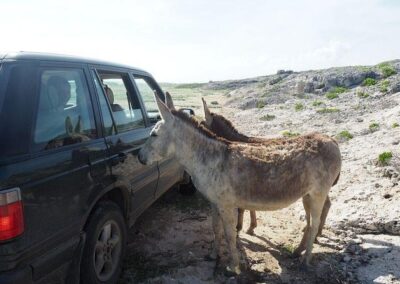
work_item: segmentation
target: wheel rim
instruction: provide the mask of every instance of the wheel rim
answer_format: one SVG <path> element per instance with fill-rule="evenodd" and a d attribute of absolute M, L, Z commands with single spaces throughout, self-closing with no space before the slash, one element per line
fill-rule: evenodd
<path fill-rule="evenodd" d="M 97 241 L 94 250 L 93 261 L 96 274 L 99 280 L 104 281 L 108 280 L 112 276 L 116 270 L 118 266 L 121 254 L 122 241 L 121 238 L 121 230 L 117 223 L 113 220 L 109 220 L 104 224 L 97 237 Z"/>

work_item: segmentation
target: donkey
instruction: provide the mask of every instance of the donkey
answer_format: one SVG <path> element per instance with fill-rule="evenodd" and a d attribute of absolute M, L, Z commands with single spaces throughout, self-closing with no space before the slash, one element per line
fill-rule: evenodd
<path fill-rule="evenodd" d="M 171 110 L 156 96 L 156 100 L 162 119 L 154 127 L 149 138 L 139 152 L 138 157 L 139 162 L 146 165 L 159 161 L 164 158 L 170 156 L 175 158 L 191 176 L 196 187 L 212 204 L 212 221 L 214 233 L 214 246 L 210 258 L 217 259 L 221 253 L 222 229 L 230 251 L 230 263 L 226 270 L 236 274 L 240 274 L 239 255 L 236 245 L 236 234 L 235 230 L 237 214 L 236 208 L 246 208 L 252 210 L 277 210 L 288 206 L 306 195 L 310 206 L 311 222 L 304 233 L 303 238 L 299 246 L 299 251 L 306 251 L 303 260 L 303 265 L 308 266 L 311 260 L 313 244 L 317 234 L 320 222 L 320 218 L 327 195 L 341 168 L 341 155 L 337 144 L 329 137 L 316 133 L 290 139 L 271 139 L 269 143 L 256 144 L 233 142 L 216 135 L 203 126 L 196 120 L 182 112 Z"/>
<path fill-rule="evenodd" d="M 219 115 L 214 114 L 209 111 L 204 98 L 202 98 L 204 108 L 205 116 L 205 120 L 201 123 L 217 135 L 222 137 L 228 140 L 249 143 L 256 142 L 252 140 L 257 140 L 257 138 L 251 138 L 244 135 L 238 132 L 228 120 L 223 117 Z M 250 225 L 246 233 L 252 235 L 254 234 L 254 230 L 257 226 L 256 212 L 254 210 L 250 210 L 250 216 L 251 220 Z M 242 229 L 243 225 L 244 209 L 238 207 L 238 217 L 236 229 L 238 234 Z M 165 94 L 165 102 L 171 111 L 175 109 L 172 98 L 168 91 Z M 213 115 L 221 122 L 219 123 L 213 123 Z M 230 130 L 233 129 L 234 131 Z"/>
<path fill-rule="evenodd" d="M 221 115 L 211 112 L 208 107 L 206 102 L 203 97 L 202 99 L 205 116 L 205 120 L 204 123 L 206 127 L 219 136 L 231 141 L 235 141 L 247 143 L 269 143 L 270 139 L 263 138 L 259 137 L 250 137 L 243 134 L 238 131 L 228 119 Z M 329 196 L 327 196 L 321 216 L 321 220 L 317 237 L 322 235 L 322 232 L 331 204 Z M 257 226 L 256 215 L 255 211 L 250 210 L 250 214 L 251 220 L 250 226 L 247 232 L 252 235 L 254 230 Z M 243 219 L 244 209 L 239 209 L 238 214 L 238 221 L 237 230 L 240 231 L 242 227 L 243 223 Z M 309 226 L 310 218 L 309 209 L 309 205 L 308 200 L 303 200 L 303 204 L 305 209 L 307 213 L 306 216 L 307 226 Z M 172 98 L 168 92 L 166 95 L 167 106 L 171 108 Z M 333 185 L 333 186 L 337 183 L 339 176 L 338 176 Z M 300 252 L 295 251 L 294 254 L 299 254 Z M 302 230 L 305 231 L 306 227 Z"/>

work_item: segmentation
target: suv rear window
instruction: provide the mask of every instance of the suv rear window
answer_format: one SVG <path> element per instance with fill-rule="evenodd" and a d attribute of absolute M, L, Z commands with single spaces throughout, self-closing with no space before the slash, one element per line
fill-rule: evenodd
<path fill-rule="evenodd" d="M 33 139 L 35 150 L 46 150 L 90 140 L 97 137 L 94 121 L 91 101 L 83 70 L 79 69 L 65 68 L 67 69 L 52 69 L 42 70 L 40 77 L 40 83 L 39 103 Z"/>

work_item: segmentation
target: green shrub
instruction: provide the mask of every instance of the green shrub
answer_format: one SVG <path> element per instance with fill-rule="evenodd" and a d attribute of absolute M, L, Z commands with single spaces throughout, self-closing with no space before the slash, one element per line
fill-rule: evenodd
<path fill-rule="evenodd" d="M 328 92 L 326 95 L 327 98 L 331 100 L 337 98 L 338 98 L 338 94 L 334 93 Z"/>
<path fill-rule="evenodd" d="M 359 91 L 358 93 L 357 91 L 357 96 L 361 98 L 365 98 L 369 97 L 369 94 L 364 92 Z"/>
<path fill-rule="evenodd" d="M 270 115 L 268 114 L 263 116 L 259 119 L 262 121 L 270 121 L 276 118 L 276 116 L 274 115 Z"/>
<path fill-rule="evenodd" d="M 315 100 L 312 105 L 315 106 L 319 106 L 323 104 L 325 104 L 321 101 L 317 100 Z"/>
<path fill-rule="evenodd" d="M 296 111 L 300 111 L 304 109 L 304 105 L 301 103 L 296 103 L 295 108 Z"/>
<path fill-rule="evenodd" d="M 322 108 L 317 110 L 317 113 L 323 114 L 326 113 L 332 113 L 339 112 L 340 110 L 334 107 L 329 107 L 325 108 Z"/>
<path fill-rule="evenodd" d="M 353 138 L 353 136 L 349 131 L 345 130 L 343 131 L 342 131 L 337 135 L 341 138 L 347 140 L 349 140 Z"/>
<path fill-rule="evenodd" d="M 281 134 L 285 137 L 295 137 L 301 135 L 297 132 L 292 132 L 288 130 L 284 130 L 286 131 L 282 131 Z"/>
<path fill-rule="evenodd" d="M 376 84 L 376 80 L 374 78 L 370 78 L 369 77 L 365 78 L 362 84 L 362 85 L 367 86 L 372 86 Z"/>
<path fill-rule="evenodd" d="M 383 80 L 380 86 L 380 91 L 384 93 L 386 93 L 388 91 L 388 87 L 390 83 L 388 80 L 384 80 L 384 82 Z"/>
<path fill-rule="evenodd" d="M 329 99 L 333 99 L 337 98 L 339 94 L 346 92 L 348 89 L 344 87 L 336 87 L 332 89 L 326 94 L 326 97 Z"/>
<path fill-rule="evenodd" d="M 380 127 L 378 123 L 374 122 L 369 125 L 369 129 L 371 132 L 375 132 L 375 131 L 379 130 Z"/>
<path fill-rule="evenodd" d="M 348 89 L 345 87 L 336 87 L 331 91 L 334 93 L 340 94 L 346 92 Z"/>
<path fill-rule="evenodd" d="M 392 158 L 393 157 L 392 152 L 384 152 L 379 155 L 378 160 L 381 165 L 385 166 L 389 164 L 389 162 Z"/>
<path fill-rule="evenodd" d="M 399 123 L 396 122 L 392 124 L 392 128 L 396 128 L 399 127 Z"/>
<path fill-rule="evenodd" d="M 265 105 L 266 104 L 262 101 L 258 101 L 256 106 L 258 107 L 256 108 L 260 108 L 260 109 L 264 107 Z"/>
<path fill-rule="evenodd" d="M 389 76 L 393 75 L 397 73 L 395 69 L 391 64 L 387 62 L 383 62 L 378 65 L 378 67 L 382 73 L 384 78 L 391 77 Z"/>

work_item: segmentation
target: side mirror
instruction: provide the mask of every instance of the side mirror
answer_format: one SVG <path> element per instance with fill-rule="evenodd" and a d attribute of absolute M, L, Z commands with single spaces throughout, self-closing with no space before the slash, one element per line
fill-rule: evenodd
<path fill-rule="evenodd" d="M 178 110 L 185 112 L 183 113 L 185 113 L 189 116 L 191 116 L 195 115 L 195 113 L 193 109 L 189 108 L 182 108 Z"/>

